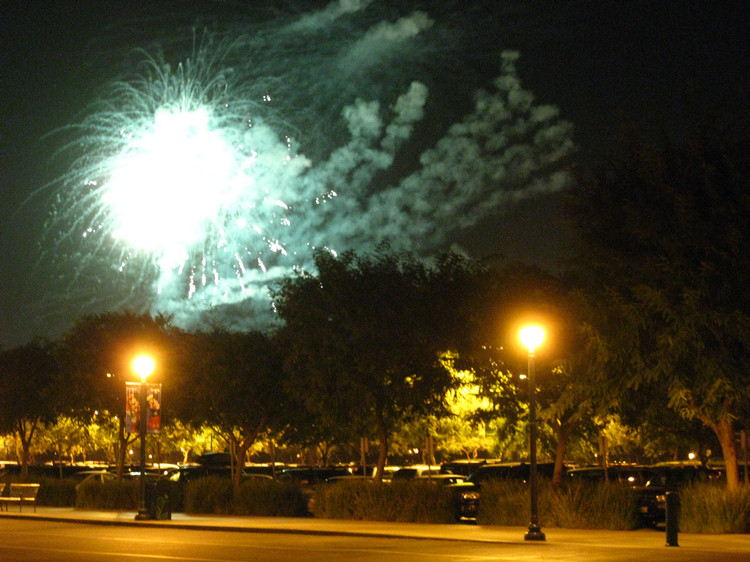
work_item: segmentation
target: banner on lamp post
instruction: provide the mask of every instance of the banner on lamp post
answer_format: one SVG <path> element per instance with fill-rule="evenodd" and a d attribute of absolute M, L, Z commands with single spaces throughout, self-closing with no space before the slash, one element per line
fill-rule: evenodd
<path fill-rule="evenodd" d="M 139 423 L 140 417 L 140 393 L 141 383 L 126 382 L 126 391 L 125 431 L 128 433 L 139 433 L 140 427 Z M 155 434 L 160 432 L 161 410 L 161 384 L 146 384 L 146 413 L 147 433 Z"/>

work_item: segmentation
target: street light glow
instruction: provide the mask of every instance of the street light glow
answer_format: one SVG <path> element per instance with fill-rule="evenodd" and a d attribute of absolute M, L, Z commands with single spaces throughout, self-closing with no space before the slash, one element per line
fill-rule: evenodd
<path fill-rule="evenodd" d="M 544 341 L 545 335 L 545 330 L 540 326 L 536 325 L 524 326 L 520 331 L 520 338 L 524 346 L 528 348 L 529 352 L 533 353 L 536 348 Z"/>
<path fill-rule="evenodd" d="M 155 363 L 153 359 L 146 355 L 138 355 L 133 361 L 132 366 L 133 370 L 136 374 L 140 376 L 143 381 L 152 373 L 155 367 Z"/>

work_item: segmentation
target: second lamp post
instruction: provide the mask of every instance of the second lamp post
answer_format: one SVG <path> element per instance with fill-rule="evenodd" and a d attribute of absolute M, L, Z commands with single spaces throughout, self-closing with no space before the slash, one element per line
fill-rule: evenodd
<path fill-rule="evenodd" d="M 150 512 L 146 504 L 146 451 L 145 442 L 147 430 L 147 387 L 146 378 L 154 371 L 155 363 L 151 357 L 144 355 L 140 355 L 135 358 L 132 364 L 134 372 L 141 377 L 141 381 L 139 391 L 139 422 L 140 444 L 140 506 L 135 518 L 137 520 L 146 520 L 151 519 Z"/>
<path fill-rule="evenodd" d="M 530 491 L 531 515 L 527 533 L 524 536 L 525 540 L 532 541 L 542 541 L 546 540 L 545 534 L 541 531 L 538 520 L 538 504 L 536 448 L 537 440 L 535 386 L 535 370 L 534 357 L 535 349 L 543 342 L 545 334 L 544 329 L 539 326 L 526 326 L 520 330 L 521 341 L 528 350 L 529 410 L 529 438 L 530 460 Z"/>

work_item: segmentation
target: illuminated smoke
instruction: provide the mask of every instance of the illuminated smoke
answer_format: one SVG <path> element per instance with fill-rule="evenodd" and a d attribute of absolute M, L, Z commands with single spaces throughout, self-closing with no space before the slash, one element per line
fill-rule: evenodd
<path fill-rule="evenodd" d="M 208 320 L 247 326 L 270 316 L 266 288 L 296 267 L 308 267 L 314 248 L 369 250 L 385 238 L 395 247 L 426 255 L 453 244 L 457 235 L 486 218 L 500 214 L 519 199 L 564 188 L 566 177 L 558 164 L 572 149 L 571 128 L 553 107 L 535 105 L 532 94 L 522 88 L 514 65 L 518 56 L 510 51 L 496 57 L 498 77 L 477 91 L 463 90 L 456 105 L 467 109 L 453 121 L 434 127 L 447 93 L 431 94 L 452 76 L 435 76 L 467 38 L 449 33 L 457 22 L 436 20 L 427 9 L 391 14 L 374 2 L 343 0 L 291 20 L 282 16 L 257 25 L 239 24 L 201 34 L 185 57 L 170 60 L 158 50 L 142 51 L 135 69 L 112 82 L 81 121 L 58 133 L 68 140 L 58 154 L 69 163 L 69 172 L 53 184 L 57 199 L 50 218 L 43 260 L 54 263 L 63 290 L 83 313 L 123 306 L 173 314 L 177 323 L 190 328 Z"/>

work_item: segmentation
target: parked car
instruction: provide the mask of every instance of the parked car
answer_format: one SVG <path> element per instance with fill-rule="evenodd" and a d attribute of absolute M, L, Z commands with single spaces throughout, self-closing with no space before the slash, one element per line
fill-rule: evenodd
<path fill-rule="evenodd" d="M 666 492 L 677 492 L 689 484 L 699 482 L 717 481 L 723 476 L 721 471 L 700 465 L 667 465 L 669 466 L 654 466 L 655 472 L 645 485 L 636 488 L 638 509 L 642 522 L 647 525 L 653 526 L 665 522 Z"/>
<path fill-rule="evenodd" d="M 441 464 L 440 472 L 454 474 L 460 474 L 468 477 L 471 473 L 475 471 L 480 467 L 486 464 L 496 464 L 502 462 L 500 459 L 476 459 L 470 460 L 460 459 Z"/>
<path fill-rule="evenodd" d="M 476 518 L 478 514 L 482 485 L 488 481 L 497 480 L 513 480 L 525 483 L 530 479 L 530 465 L 526 463 L 513 462 L 507 463 L 484 464 L 467 477 L 465 481 L 452 486 L 456 494 L 457 511 L 455 515 L 457 519 L 471 519 Z M 551 478 L 554 470 L 554 463 L 537 463 L 537 475 L 541 478 Z"/>
<path fill-rule="evenodd" d="M 653 476 L 656 470 L 654 467 L 641 465 L 611 465 L 606 468 L 599 466 L 590 466 L 574 468 L 567 470 L 565 474 L 565 481 L 572 482 L 584 482 L 597 483 L 606 481 L 627 484 L 633 486 L 644 486 L 649 479 Z"/>
<path fill-rule="evenodd" d="M 81 471 L 75 474 L 74 478 L 79 481 L 74 488 L 77 490 L 82 486 L 89 482 L 97 482 L 102 483 L 112 481 L 118 478 L 116 474 L 107 470 L 101 469 L 103 470 L 93 470 Z"/>
<path fill-rule="evenodd" d="M 410 466 L 402 467 L 395 471 L 392 476 L 392 480 L 411 480 L 430 474 L 436 475 L 440 473 L 440 467 L 436 466 L 420 465 Z"/>
<path fill-rule="evenodd" d="M 441 485 L 452 485 L 459 484 L 465 481 L 466 477 L 458 474 L 439 473 L 437 474 L 423 474 L 413 479 L 416 481 L 425 481 Z"/>
<path fill-rule="evenodd" d="M 296 482 L 305 487 L 315 487 L 317 484 L 325 482 L 329 479 L 336 476 L 350 476 L 351 472 L 347 468 L 335 467 L 293 467 L 282 469 L 277 476 L 278 481 Z"/>

